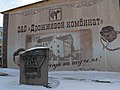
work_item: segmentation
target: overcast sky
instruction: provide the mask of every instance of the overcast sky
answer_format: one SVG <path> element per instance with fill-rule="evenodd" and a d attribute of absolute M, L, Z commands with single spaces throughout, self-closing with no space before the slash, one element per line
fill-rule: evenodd
<path fill-rule="evenodd" d="M 33 3 L 38 1 L 42 1 L 40 0 L 0 0 L 0 12 L 8 10 L 14 8 L 28 4 Z M 3 26 L 3 16 L 4 15 L 0 14 L 0 26 Z"/>

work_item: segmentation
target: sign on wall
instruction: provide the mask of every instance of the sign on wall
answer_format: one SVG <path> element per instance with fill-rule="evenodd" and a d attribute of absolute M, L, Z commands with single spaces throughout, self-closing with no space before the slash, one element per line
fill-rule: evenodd
<path fill-rule="evenodd" d="M 63 2 L 55 4 L 53 4 L 41 7 L 33 8 L 28 9 L 12 13 L 9 14 L 8 40 L 8 46 L 9 50 L 8 50 L 9 66 L 13 66 L 11 62 L 12 62 L 12 55 L 17 49 L 21 48 L 28 49 L 34 47 L 42 46 L 43 47 L 49 47 L 50 51 L 49 60 L 49 70 L 102 70 L 119 71 L 119 65 L 118 67 L 120 47 L 119 42 L 120 44 L 119 38 L 120 40 L 119 34 L 120 30 L 119 21 L 119 0 L 113 1 L 115 0 L 72 0 L 74 1 L 67 2 Z M 15 36 L 12 35 L 14 34 Z"/>

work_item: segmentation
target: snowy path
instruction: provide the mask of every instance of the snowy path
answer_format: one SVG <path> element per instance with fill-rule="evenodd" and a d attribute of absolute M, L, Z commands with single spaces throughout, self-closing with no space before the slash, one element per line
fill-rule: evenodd
<path fill-rule="evenodd" d="M 116 72 L 108 72 L 92 71 L 53 71 L 49 72 L 49 82 L 48 80 L 49 86 L 52 88 L 48 88 L 41 86 L 25 85 L 20 84 L 22 85 L 19 84 L 19 70 L 11 69 L 0 69 L 0 73 L 6 73 L 10 75 L 6 76 L 0 76 L 0 90 L 120 90 L 120 73 Z"/>

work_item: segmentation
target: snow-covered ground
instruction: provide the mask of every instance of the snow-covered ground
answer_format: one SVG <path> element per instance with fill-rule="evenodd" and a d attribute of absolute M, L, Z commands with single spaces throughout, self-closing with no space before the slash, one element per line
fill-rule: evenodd
<path fill-rule="evenodd" d="M 108 72 L 92 71 L 55 71 L 49 72 L 49 86 L 52 88 L 47 88 L 42 86 L 24 85 L 19 83 L 19 70 L 14 69 L 0 68 L 0 74 L 9 74 L 6 76 L 0 76 L 0 90 L 120 90 L 120 73 L 118 72 Z"/>

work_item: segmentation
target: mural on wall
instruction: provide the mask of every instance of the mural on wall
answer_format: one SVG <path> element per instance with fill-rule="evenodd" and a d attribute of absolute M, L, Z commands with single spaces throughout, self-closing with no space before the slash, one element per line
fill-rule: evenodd
<path fill-rule="evenodd" d="M 117 39 L 117 35 L 120 34 L 120 31 L 118 31 L 114 30 L 114 27 L 110 26 L 106 26 L 105 28 L 104 26 L 100 32 L 101 38 L 100 39 L 102 46 L 103 44 L 103 49 L 110 50 L 108 51 L 113 51 L 120 50 L 120 47 L 112 48 L 110 48 L 108 47 L 110 43 L 111 43 L 115 40 Z"/>
<path fill-rule="evenodd" d="M 15 67 L 12 61 L 15 55 L 16 58 L 19 54 L 13 53 L 15 52 L 19 49 L 22 48 L 26 50 L 27 49 L 34 47 L 47 47 L 50 49 L 49 60 L 48 68 L 51 68 L 51 70 L 103 70 L 120 71 L 118 63 L 119 61 L 120 46 L 119 45 L 120 41 L 119 32 L 120 34 L 119 27 L 120 29 L 119 22 L 119 17 L 120 12 L 119 7 L 119 0 L 70 0 L 70 2 L 67 1 L 43 6 L 35 7 L 22 10 L 15 12 L 10 12 L 9 17 L 8 34 L 6 39 L 8 39 L 6 49 L 7 53 L 8 65 L 11 67 Z M 15 59 L 14 62 L 16 63 Z"/>
<path fill-rule="evenodd" d="M 50 49 L 49 64 L 49 65 L 58 64 L 62 64 L 64 66 L 65 61 L 68 64 L 72 64 L 76 61 L 79 62 L 79 67 L 83 59 L 89 58 L 90 60 L 92 57 L 92 35 L 91 30 L 87 29 L 83 30 L 78 30 L 66 31 L 53 34 L 49 34 L 45 35 L 40 33 L 41 34 L 30 34 L 26 35 L 26 48 L 36 47 L 40 46 L 44 47 L 48 47 Z"/>

